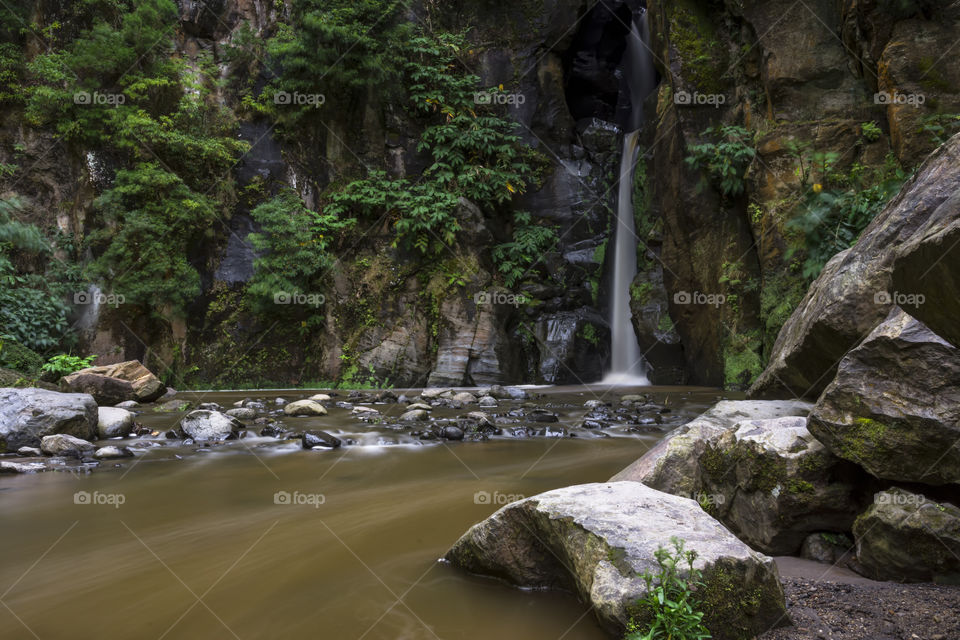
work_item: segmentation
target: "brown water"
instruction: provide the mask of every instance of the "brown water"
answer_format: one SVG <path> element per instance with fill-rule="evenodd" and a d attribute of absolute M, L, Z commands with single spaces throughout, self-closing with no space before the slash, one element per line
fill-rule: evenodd
<path fill-rule="evenodd" d="M 207 451 L 162 449 L 109 471 L 89 474 L 55 473 L 1 478 L 0 639 L 150 638 L 500 639 L 603 639 L 588 609 L 570 595 L 519 590 L 468 575 L 437 560 L 468 527 L 491 513 L 509 496 L 530 495 L 570 484 L 605 480 L 647 450 L 660 436 L 645 435 L 632 437 L 546 438 L 416 446 L 357 446 L 324 452 L 237 442 Z M 714 400 L 712 392 L 681 400 L 691 410 L 698 410 Z M 203 398 L 225 404 L 244 394 L 215 393 Z M 278 504 L 277 492 L 303 504 Z M 102 504 L 76 504 L 78 492 L 82 495 Z"/>

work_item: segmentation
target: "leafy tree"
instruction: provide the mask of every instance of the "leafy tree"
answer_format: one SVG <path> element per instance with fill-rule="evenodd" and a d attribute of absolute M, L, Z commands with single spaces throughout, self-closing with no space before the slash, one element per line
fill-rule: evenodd
<path fill-rule="evenodd" d="M 50 252 L 50 245 L 36 226 L 19 221 L 15 217 L 25 206 L 21 199 L 0 200 L 0 334 L 6 341 L 13 341 L 35 351 L 47 351 L 63 341 L 69 329 L 67 318 L 68 307 L 41 274 L 20 272 L 14 265 L 15 255 L 42 255 Z"/>
<path fill-rule="evenodd" d="M 255 261 L 255 275 L 247 290 L 262 311 L 281 293 L 316 293 L 325 289 L 323 278 L 336 261 L 329 248 L 336 234 L 353 226 L 356 221 L 350 218 L 343 219 L 325 212 L 321 213 L 308 209 L 294 191 L 285 189 L 273 198 L 261 204 L 252 211 L 251 215 L 263 231 L 248 236 L 248 240 L 260 254 Z"/>
<path fill-rule="evenodd" d="M 102 252 L 90 265 L 90 276 L 110 281 L 115 292 L 124 296 L 126 302 L 157 308 L 168 305 L 181 312 L 200 292 L 200 279 L 196 268 L 187 261 L 193 247 L 206 236 L 205 232 L 216 220 L 215 206 L 210 198 L 193 190 L 179 177 L 156 163 L 140 163 L 133 168 L 117 171 L 115 186 L 104 193 L 94 204 L 107 225 L 90 236 L 91 245 Z"/>

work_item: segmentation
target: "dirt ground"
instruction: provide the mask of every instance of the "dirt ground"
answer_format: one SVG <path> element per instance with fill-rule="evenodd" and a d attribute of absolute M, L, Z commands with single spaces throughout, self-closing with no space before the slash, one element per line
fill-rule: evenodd
<path fill-rule="evenodd" d="M 960 640 L 960 586 L 924 584 L 903 584 L 871 581 L 844 570 L 820 571 L 824 565 L 783 563 L 779 560 L 789 616 L 794 625 L 772 630 L 760 636 L 758 640 Z"/>

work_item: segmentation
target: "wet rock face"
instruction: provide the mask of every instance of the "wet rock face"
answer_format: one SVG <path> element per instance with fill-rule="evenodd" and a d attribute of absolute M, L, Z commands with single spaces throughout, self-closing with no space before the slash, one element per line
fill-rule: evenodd
<path fill-rule="evenodd" d="M 824 392 L 810 416 L 810 431 L 837 455 L 857 463 L 878 478 L 932 484 L 960 484 L 960 450 L 956 446 L 960 438 L 960 351 L 897 307 L 862 343 L 843 358 L 836 377 Z"/>
<path fill-rule="evenodd" d="M 775 625 L 784 613 L 784 602 L 778 574 L 773 560 L 751 550 L 691 500 L 666 494 L 632 481 L 572 486 L 548 492 L 507 505 L 471 529 L 446 553 L 446 560 L 473 573 L 499 578 L 521 587 L 569 589 L 591 603 L 602 625 L 613 634 L 622 634 L 637 600 L 645 595 L 647 586 L 639 574 L 657 569 L 654 553 L 661 547 L 669 547 L 671 536 L 685 539 L 687 548 L 697 552 L 695 567 L 703 571 L 704 586 L 700 592 L 706 614 L 704 622 L 716 639 L 749 638 Z"/>
<path fill-rule="evenodd" d="M 926 224 L 960 188 L 960 135 L 956 135 L 928 158 L 917 174 L 870 224 L 853 247 L 836 255 L 830 260 L 797 308 L 784 325 L 773 347 L 769 364 L 750 390 L 754 396 L 772 395 L 815 398 L 830 382 L 843 355 L 882 322 L 893 306 L 893 295 L 907 295 L 931 284 L 913 285 L 923 276 L 923 271 L 903 275 L 900 280 L 904 290 L 893 290 L 891 274 L 898 251 L 919 235 Z M 941 220 L 938 224 L 942 228 L 947 220 Z"/>
<path fill-rule="evenodd" d="M 98 419 L 97 405 L 92 396 L 84 394 L 68 394 L 39 389 L 8 389 L 0 389 L 0 452 L 16 451 L 23 446 L 38 447 L 43 436 L 61 433 L 87 439 L 95 439 Z"/>
<path fill-rule="evenodd" d="M 960 508 L 952 504 L 937 502 L 896 487 L 875 495 L 874 504 L 858 518 L 853 528 L 859 560 L 867 574 L 875 579 L 911 582 L 942 582 L 952 584 L 960 583 Z"/>

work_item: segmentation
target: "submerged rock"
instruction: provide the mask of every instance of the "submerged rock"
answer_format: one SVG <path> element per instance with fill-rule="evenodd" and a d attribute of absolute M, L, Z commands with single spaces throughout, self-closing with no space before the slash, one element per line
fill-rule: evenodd
<path fill-rule="evenodd" d="M 428 411 L 421 409 L 414 409 L 404 413 L 398 418 L 402 422 L 424 421 L 429 419 L 429 415 Z"/>
<path fill-rule="evenodd" d="M 865 573 L 874 579 L 910 582 L 941 582 L 953 584 L 960 584 L 960 508 L 951 504 L 937 502 L 899 488 L 893 488 L 875 495 L 874 504 L 856 520 L 853 530 L 856 541 L 857 555 Z"/>
<path fill-rule="evenodd" d="M 340 447 L 342 443 L 340 439 L 324 431 L 315 430 L 306 432 L 301 436 L 301 444 L 304 449 L 310 449 L 319 448 L 332 449 Z"/>
<path fill-rule="evenodd" d="M 810 431 L 835 454 L 858 464 L 878 478 L 932 484 L 960 483 L 960 449 L 956 445 L 960 438 L 960 350 L 933 333 L 924 325 L 897 307 L 882 324 L 842 359 L 836 378 L 826 389 L 810 415 Z"/>
<path fill-rule="evenodd" d="M 256 418 L 256 412 L 254 409 L 246 407 L 241 407 L 239 408 L 231 409 L 225 412 L 225 414 L 240 420 L 252 420 Z"/>
<path fill-rule="evenodd" d="M 317 402 L 310 400 L 299 400 L 285 405 L 283 408 L 285 414 L 291 416 L 320 416 L 327 415 L 328 411 L 325 407 Z"/>
<path fill-rule="evenodd" d="M 638 601 L 648 591 L 641 573 L 658 570 L 655 555 L 659 547 L 671 547 L 671 538 L 681 538 L 697 555 L 694 567 L 702 571 L 704 585 L 697 590 L 706 611 L 704 622 L 716 640 L 752 637 L 785 620 L 785 602 L 774 560 L 751 550 L 691 500 L 666 494 L 634 482 L 577 485 L 555 490 L 509 504 L 469 530 L 446 554 L 446 560 L 471 572 L 498 578 L 525 588 L 571 590 L 591 605 L 603 626 L 611 633 L 622 634 Z"/>
<path fill-rule="evenodd" d="M 43 453 L 50 456 L 61 456 L 81 458 L 94 452 L 96 447 L 89 441 L 65 434 L 56 434 L 42 437 L 40 449 Z"/>
<path fill-rule="evenodd" d="M 34 388 L 1 388 L 0 393 L 0 453 L 15 451 L 23 446 L 39 446 L 42 437 L 53 434 L 62 433 L 86 439 L 96 438 L 97 416 L 97 406 L 92 396 L 85 394 L 69 394 Z"/>
<path fill-rule="evenodd" d="M 134 454 L 128 447 L 107 446 L 97 449 L 94 454 L 94 457 L 98 459 L 116 459 L 134 457 Z"/>
<path fill-rule="evenodd" d="M 0 474 L 28 473 L 32 473 L 44 471 L 47 467 L 43 463 L 35 462 L 17 462 L 0 460 Z"/>
<path fill-rule="evenodd" d="M 234 438 L 243 425 L 236 419 L 220 412 L 205 410 L 194 410 L 182 418 L 179 425 L 182 432 L 188 437 L 198 442 L 217 441 Z"/>
<path fill-rule="evenodd" d="M 117 437 L 125 437 L 129 435 L 133 428 L 134 424 L 134 414 L 125 409 L 114 407 L 98 407 L 98 422 L 97 426 L 99 437 L 103 439 Z"/>

